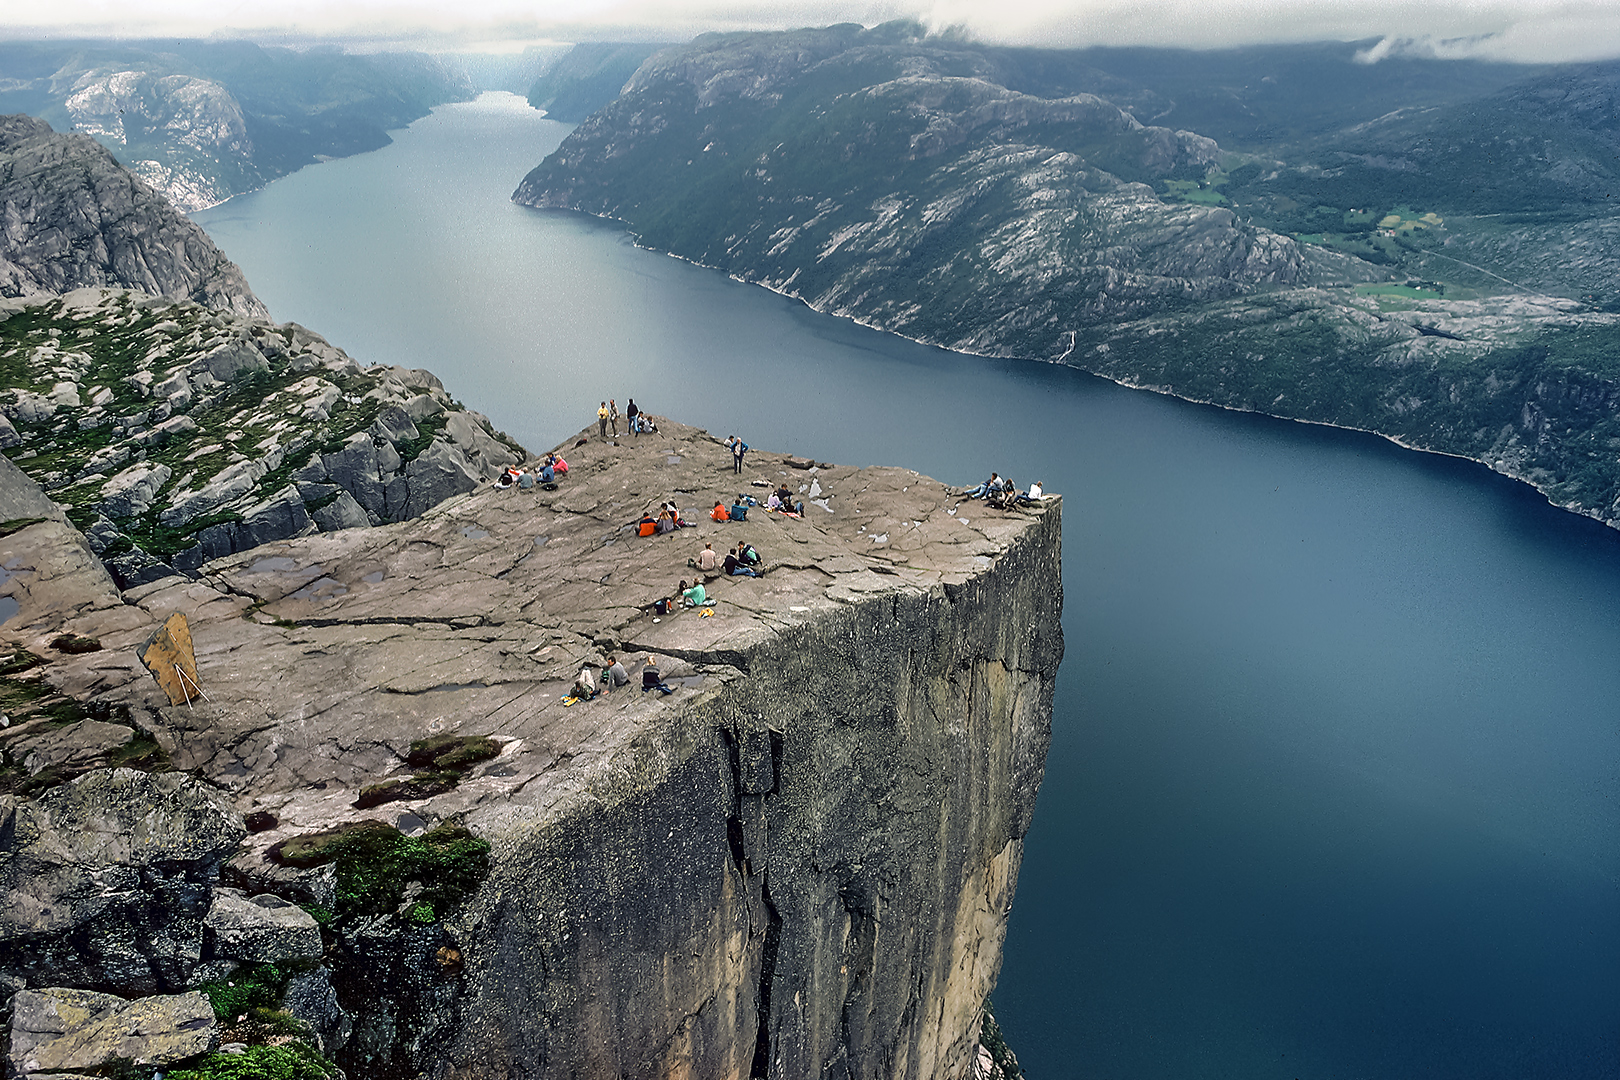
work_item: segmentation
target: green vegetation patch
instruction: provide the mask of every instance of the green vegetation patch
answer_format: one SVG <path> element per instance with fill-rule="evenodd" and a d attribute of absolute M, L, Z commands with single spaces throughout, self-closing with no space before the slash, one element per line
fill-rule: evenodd
<path fill-rule="evenodd" d="M 465 736 L 442 735 L 412 742 L 406 763 L 418 767 L 430 767 L 437 770 L 464 768 L 476 762 L 492 758 L 500 754 L 501 744 L 492 738 L 484 736 Z"/>
<path fill-rule="evenodd" d="M 337 880 L 336 916 L 394 913 L 400 908 L 407 883 L 415 881 L 423 887 L 416 903 L 427 905 L 436 918 L 472 893 L 487 874 L 490 845 L 460 826 L 442 825 L 419 838 L 406 836 L 393 827 L 372 819 L 337 829 L 290 839 L 271 849 L 270 857 L 278 863 L 305 868 L 335 863 Z"/>
<path fill-rule="evenodd" d="M 199 988 L 208 998 L 219 1021 L 228 1021 L 257 1009 L 274 1010 L 280 1007 L 288 984 L 294 971 L 292 964 L 263 964 L 239 969 L 227 979 L 205 983 Z"/>
<path fill-rule="evenodd" d="M 395 779 L 365 787 L 353 805 L 361 810 L 393 801 L 427 798 L 454 789 L 467 769 L 475 763 L 495 757 L 500 753 L 501 744 L 489 737 L 442 735 L 413 742 L 406 759 L 408 764 L 420 770 L 408 779 Z"/>
<path fill-rule="evenodd" d="M 0 538 L 6 537 L 32 525 L 44 522 L 50 519 L 39 517 L 30 517 L 32 518 L 11 519 L 0 524 Z"/>
<path fill-rule="evenodd" d="M 338 1068 L 302 1042 L 290 1042 L 282 1045 L 265 1045 L 251 1046 L 242 1054 L 210 1053 L 164 1075 L 168 1080 L 328 1080 L 339 1075 Z"/>
<path fill-rule="evenodd" d="M 1012 1080 L 1023 1075 L 1021 1068 L 1015 1055 L 1006 1042 L 1002 1032 L 994 1016 L 992 1003 L 986 998 L 979 1040 L 980 1044 L 989 1054 L 997 1070 L 997 1075 Z"/>
<path fill-rule="evenodd" d="M 1225 174 L 1219 174 L 1207 180 L 1163 180 L 1164 194 L 1168 199 L 1205 205 L 1226 205 L 1230 201 L 1217 188 L 1227 180 Z"/>

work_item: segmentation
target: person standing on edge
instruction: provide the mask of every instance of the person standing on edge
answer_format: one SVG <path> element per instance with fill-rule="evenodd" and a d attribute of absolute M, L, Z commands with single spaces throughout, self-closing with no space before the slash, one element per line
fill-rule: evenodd
<path fill-rule="evenodd" d="M 599 426 L 599 437 L 606 438 L 607 434 L 607 425 L 609 417 L 609 412 L 607 406 L 607 401 L 602 401 L 597 414 Z"/>
<path fill-rule="evenodd" d="M 632 397 L 627 400 L 627 407 L 625 413 L 628 427 L 631 433 L 639 436 L 639 428 L 637 421 L 639 410 Z"/>
<path fill-rule="evenodd" d="M 733 435 L 728 441 L 731 448 L 734 460 L 734 471 L 737 475 L 742 473 L 743 460 L 748 447 L 741 439 Z"/>
<path fill-rule="evenodd" d="M 616 438 L 618 434 L 619 411 L 618 411 L 615 399 L 609 399 L 609 418 L 613 436 Z"/>

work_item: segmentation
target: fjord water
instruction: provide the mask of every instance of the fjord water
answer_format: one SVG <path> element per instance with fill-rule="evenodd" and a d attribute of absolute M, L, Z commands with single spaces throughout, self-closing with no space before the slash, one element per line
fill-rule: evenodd
<path fill-rule="evenodd" d="M 897 463 L 959 485 L 998 471 L 1063 494 L 1066 658 L 1057 688 L 1053 744 L 1009 931 L 996 1007 L 1030 1076 L 1158 1080 L 1197 1078 L 1610 1078 L 1620 1075 L 1620 537 L 1472 464 L 1401 450 L 1373 437 L 1230 413 L 1116 387 L 1066 368 L 959 356 L 875 333 L 634 245 L 613 224 L 511 205 L 511 189 L 567 132 L 506 94 L 437 110 L 376 153 L 316 166 L 195 217 L 241 266 L 276 318 L 308 324 L 361 360 L 431 368 L 454 394 L 533 449 L 550 448 L 592 422 L 597 401 L 610 396 L 756 445 L 852 464 Z"/>

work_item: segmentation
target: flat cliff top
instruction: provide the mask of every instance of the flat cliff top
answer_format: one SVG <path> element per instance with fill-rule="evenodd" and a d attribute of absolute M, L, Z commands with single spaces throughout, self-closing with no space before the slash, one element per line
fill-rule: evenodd
<path fill-rule="evenodd" d="M 131 707 L 136 722 L 155 736 L 176 768 L 193 770 L 236 791 L 240 810 L 270 810 L 281 822 L 260 843 L 348 820 L 377 816 L 407 829 L 455 815 L 545 817 L 604 782 L 616 754 L 646 729 L 732 678 L 747 678 L 749 651 L 818 614 L 885 593 L 960 585 L 986 569 L 1059 500 L 1019 511 L 996 511 L 912 470 L 819 465 L 751 449 L 739 477 L 720 438 L 666 421 L 659 433 L 599 440 L 593 428 L 560 448 L 571 469 L 555 491 L 486 488 L 448 501 L 414 521 L 279 541 L 206 565 L 200 580 L 167 579 L 123 594 L 97 584 L 77 607 L 56 597 L 50 612 L 31 610 L 22 574 L 0 588 L 19 595 L 22 609 L 0 633 L 50 659 L 45 677 L 68 693 Z M 178 610 L 190 619 L 205 703 L 170 706 L 136 658 L 137 648 L 162 620 Z M 740 540 L 763 555 L 765 574 L 758 580 L 705 575 L 713 615 L 687 609 L 658 618 L 650 606 L 698 574 L 688 563 L 710 542 L 720 554 Z M 406 760 L 413 742 L 441 736 L 487 737 L 486 757 L 452 777 Z M 633 685 L 593 700 L 564 704 L 578 671 L 612 650 L 625 657 Z M 696 526 L 644 539 L 635 521 L 672 499 Z M 4 565 L 47 564 L 28 544 L 41 523 L 0 539 Z M 743 522 L 713 523 L 707 511 L 741 492 L 762 500 Z M 783 481 L 807 507 L 803 519 L 765 512 L 763 498 Z M 655 653 L 674 695 L 642 694 L 638 670 L 645 653 Z M 57 657 L 47 641 L 64 631 L 100 639 L 102 652 Z M 353 806 L 363 789 L 387 784 L 377 805 Z"/>

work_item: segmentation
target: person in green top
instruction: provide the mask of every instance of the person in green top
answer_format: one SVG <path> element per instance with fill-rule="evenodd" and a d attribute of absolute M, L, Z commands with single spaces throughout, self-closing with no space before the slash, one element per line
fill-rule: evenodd
<path fill-rule="evenodd" d="M 705 585 L 700 581 L 694 581 L 689 588 L 684 578 L 680 583 L 679 590 L 687 607 L 694 607 L 703 605 L 707 599 Z"/>

